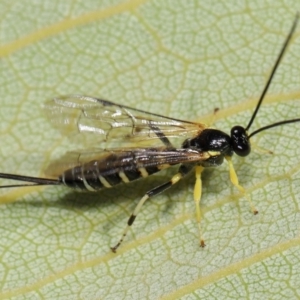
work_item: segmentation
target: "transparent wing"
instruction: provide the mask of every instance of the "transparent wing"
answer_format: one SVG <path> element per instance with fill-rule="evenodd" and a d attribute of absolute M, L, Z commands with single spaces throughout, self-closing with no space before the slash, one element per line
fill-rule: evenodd
<path fill-rule="evenodd" d="M 142 168 L 141 167 L 159 166 L 174 165 L 184 163 L 189 163 L 203 161 L 209 158 L 209 154 L 206 152 L 200 152 L 189 149 L 178 149 L 170 150 L 161 147 L 159 148 L 139 148 L 117 149 L 108 150 L 102 149 L 101 150 L 77 151 L 68 152 L 63 156 L 49 165 L 45 172 L 46 175 L 56 178 L 65 171 L 76 166 L 78 166 L 89 163 L 96 160 L 102 162 L 100 163 L 102 175 L 106 172 L 112 172 L 116 169 L 120 168 L 125 169 L 130 169 L 134 167 Z M 130 158 L 134 157 L 134 163 Z M 109 158 L 113 156 L 113 159 Z"/>
<path fill-rule="evenodd" d="M 133 143 L 161 138 L 163 136 L 168 138 L 193 136 L 202 131 L 206 126 L 203 124 L 169 118 L 161 115 L 149 113 L 144 111 L 128 107 L 124 105 L 119 105 L 109 101 L 91 97 L 79 95 L 69 95 L 55 98 L 44 105 L 48 117 L 55 127 L 68 134 L 74 134 L 78 133 L 88 135 L 92 135 L 98 141 L 110 141 L 116 139 L 127 142 Z"/>

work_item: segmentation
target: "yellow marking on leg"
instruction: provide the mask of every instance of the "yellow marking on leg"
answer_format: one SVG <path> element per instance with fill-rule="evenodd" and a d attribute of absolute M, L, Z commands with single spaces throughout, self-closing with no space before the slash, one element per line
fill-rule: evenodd
<path fill-rule="evenodd" d="M 146 201 L 146 200 L 150 199 L 149 198 L 148 194 L 145 194 L 141 199 L 138 204 L 134 210 L 133 214 L 131 215 L 136 216 L 137 216 L 137 215 L 139 212 L 141 208 Z"/>
<path fill-rule="evenodd" d="M 205 243 L 202 235 L 201 222 L 201 214 L 200 203 L 202 192 L 202 186 L 201 173 L 203 172 L 204 168 L 205 167 L 200 166 L 196 166 L 195 169 L 195 175 L 196 179 L 194 189 L 194 200 L 196 208 L 196 215 L 199 232 L 199 237 L 200 245 L 201 247 L 205 247 Z"/>
<path fill-rule="evenodd" d="M 182 174 L 178 173 L 174 175 L 171 179 L 171 181 L 172 185 L 176 184 L 181 178 L 182 180 Z"/>
<path fill-rule="evenodd" d="M 239 183 L 238 178 L 233 165 L 231 157 L 225 156 L 227 157 L 225 157 L 228 163 L 229 167 L 230 179 L 232 183 L 248 200 L 251 208 L 254 214 L 257 214 L 258 212 L 258 211 L 253 204 L 251 200 L 249 195 L 247 194 L 245 190 Z"/>

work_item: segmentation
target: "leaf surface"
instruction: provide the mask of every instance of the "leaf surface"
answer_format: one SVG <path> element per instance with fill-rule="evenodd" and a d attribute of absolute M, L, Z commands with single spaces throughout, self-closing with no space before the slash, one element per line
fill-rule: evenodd
<path fill-rule="evenodd" d="M 227 165 L 207 170 L 203 175 L 202 227 L 207 246 L 200 250 L 193 198 L 194 175 L 145 204 L 125 242 L 115 255 L 108 248 L 117 242 L 129 216 L 140 198 L 147 190 L 168 180 L 176 170 L 165 171 L 142 182 L 104 191 L 98 194 L 76 193 L 62 187 L 6 189 L 1 190 L 0 207 L 1 298 L 26 299 L 32 298 L 57 299 L 168 299 L 277 298 L 298 298 L 300 293 L 298 281 L 300 265 L 299 224 L 300 184 L 300 152 L 299 123 L 266 131 L 253 138 L 253 152 L 246 158 L 234 157 L 234 164 L 241 183 L 260 212 L 256 217 L 252 215 L 246 199 L 230 185 Z M 50 126 L 40 109 L 42 103 L 55 96 L 76 93 L 94 96 L 176 118 L 207 123 L 227 132 L 236 124 L 246 126 L 294 18 L 297 1 L 271 3 L 264 1 L 229 2 L 211 1 L 205 5 L 195 1 L 94 1 L 18 1 L 12 3 L 0 0 L 0 17 L 1 172 L 39 176 L 50 161 L 70 150 L 82 148 Z M 251 130 L 281 120 L 299 117 L 300 105 L 300 50 L 299 27 L 271 86 L 270 90 Z M 273 155 L 258 152 L 258 147 L 273 151 Z M 221 109 L 213 116 L 214 108 Z"/>

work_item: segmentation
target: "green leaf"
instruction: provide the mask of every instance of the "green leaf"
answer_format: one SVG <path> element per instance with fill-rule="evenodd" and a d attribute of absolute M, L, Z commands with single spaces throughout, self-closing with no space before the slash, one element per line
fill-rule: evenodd
<path fill-rule="evenodd" d="M 0 201 L 0 254 L 0 298 L 27 299 L 164 299 L 295 298 L 300 296 L 299 284 L 300 252 L 299 238 L 300 152 L 299 123 L 267 130 L 253 138 L 253 151 L 249 157 L 233 159 L 240 182 L 260 212 L 254 217 L 245 198 L 230 184 L 227 165 L 205 171 L 203 176 L 202 219 L 201 225 L 207 246 L 200 250 L 193 198 L 194 175 L 146 203 L 117 254 L 111 253 L 109 247 L 117 242 L 135 205 L 146 191 L 167 180 L 177 170 L 173 169 L 141 182 L 104 191 L 98 194 L 76 193 L 62 187 L 2 189 Z M 209 123 L 226 132 L 235 124 L 246 126 L 298 9 L 298 2 L 269 2 L 211 1 L 206 4 L 199 1 L 47 1 L 36 2 L 30 0 L 11 2 L 0 0 L 0 16 L 1 172 L 38 176 L 49 162 L 68 150 L 81 148 L 52 128 L 41 112 L 41 103 L 55 96 L 74 93 L 103 97 L 115 102 L 177 118 Z M 298 28 L 251 130 L 276 121 L 299 117 L 300 40 Z M 259 147 L 273 151 L 273 155 L 257 152 Z M 213 116 L 214 108 L 221 109 Z"/>

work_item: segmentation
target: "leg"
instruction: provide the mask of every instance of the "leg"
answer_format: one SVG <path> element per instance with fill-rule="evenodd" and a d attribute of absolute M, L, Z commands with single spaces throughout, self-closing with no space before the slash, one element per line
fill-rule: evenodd
<path fill-rule="evenodd" d="M 218 113 L 221 110 L 217 107 L 215 107 L 212 113 L 207 116 L 204 120 L 204 123 L 209 127 L 213 126 L 213 125 L 218 118 L 219 118 Z"/>
<path fill-rule="evenodd" d="M 201 175 L 202 171 L 203 173 L 204 167 L 200 166 L 196 166 L 195 171 L 196 180 L 194 188 L 194 200 L 196 208 L 196 215 L 199 232 L 199 236 L 200 244 L 201 247 L 205 247 L 205 243 L 203 237 L 202 238 L 201 221 L 201 216 L 200 203 L 202 191 L 202 186 Z"/>
<path fill-rule="evenodd" d="M 179 181 L 192 169 L 192 166 L 186 165 L 181 165 L 179 169 L 179 172 L 172 177 L 171 180 L 147 192 L 141 199 L 138 203 L 129 219 L 128 220 L 127 225 L 123 233 L 121 238 L 117 244 L 113 247 L 111 247 L 111 249 L 115 254 L 117 249 L 121 244 L 126 236 L 129 229 L 132 225 L 136 217 L 144 203 L 150 198 L 161 193 L 166 190 Z"/>
<path fill-rule="evenodd" d="M 229 165 L 230 179 L 233 185 L 237 187 L 240 192 L 245 196 L 246 196 L 250 204 L 250 206 L 253 212 L 253 214 L 258 214 L 258 211 L 253 204 L 249 196 L 248 194 L 247 196 L 245 189 L 240 185 L 239 184 L 238 178 L 235 171 L 231 158 L 232 157 L 225 157 Z"/>
<path fill-rule="evenodd" d="M 267 154 L 271 155 L 274 154 L 273 151 L 263 148 L 259 146 L 255 143 L 251 141 L 251 146 L 253 149 L 253 150 L 258 152 L 262 154 Z"/>

